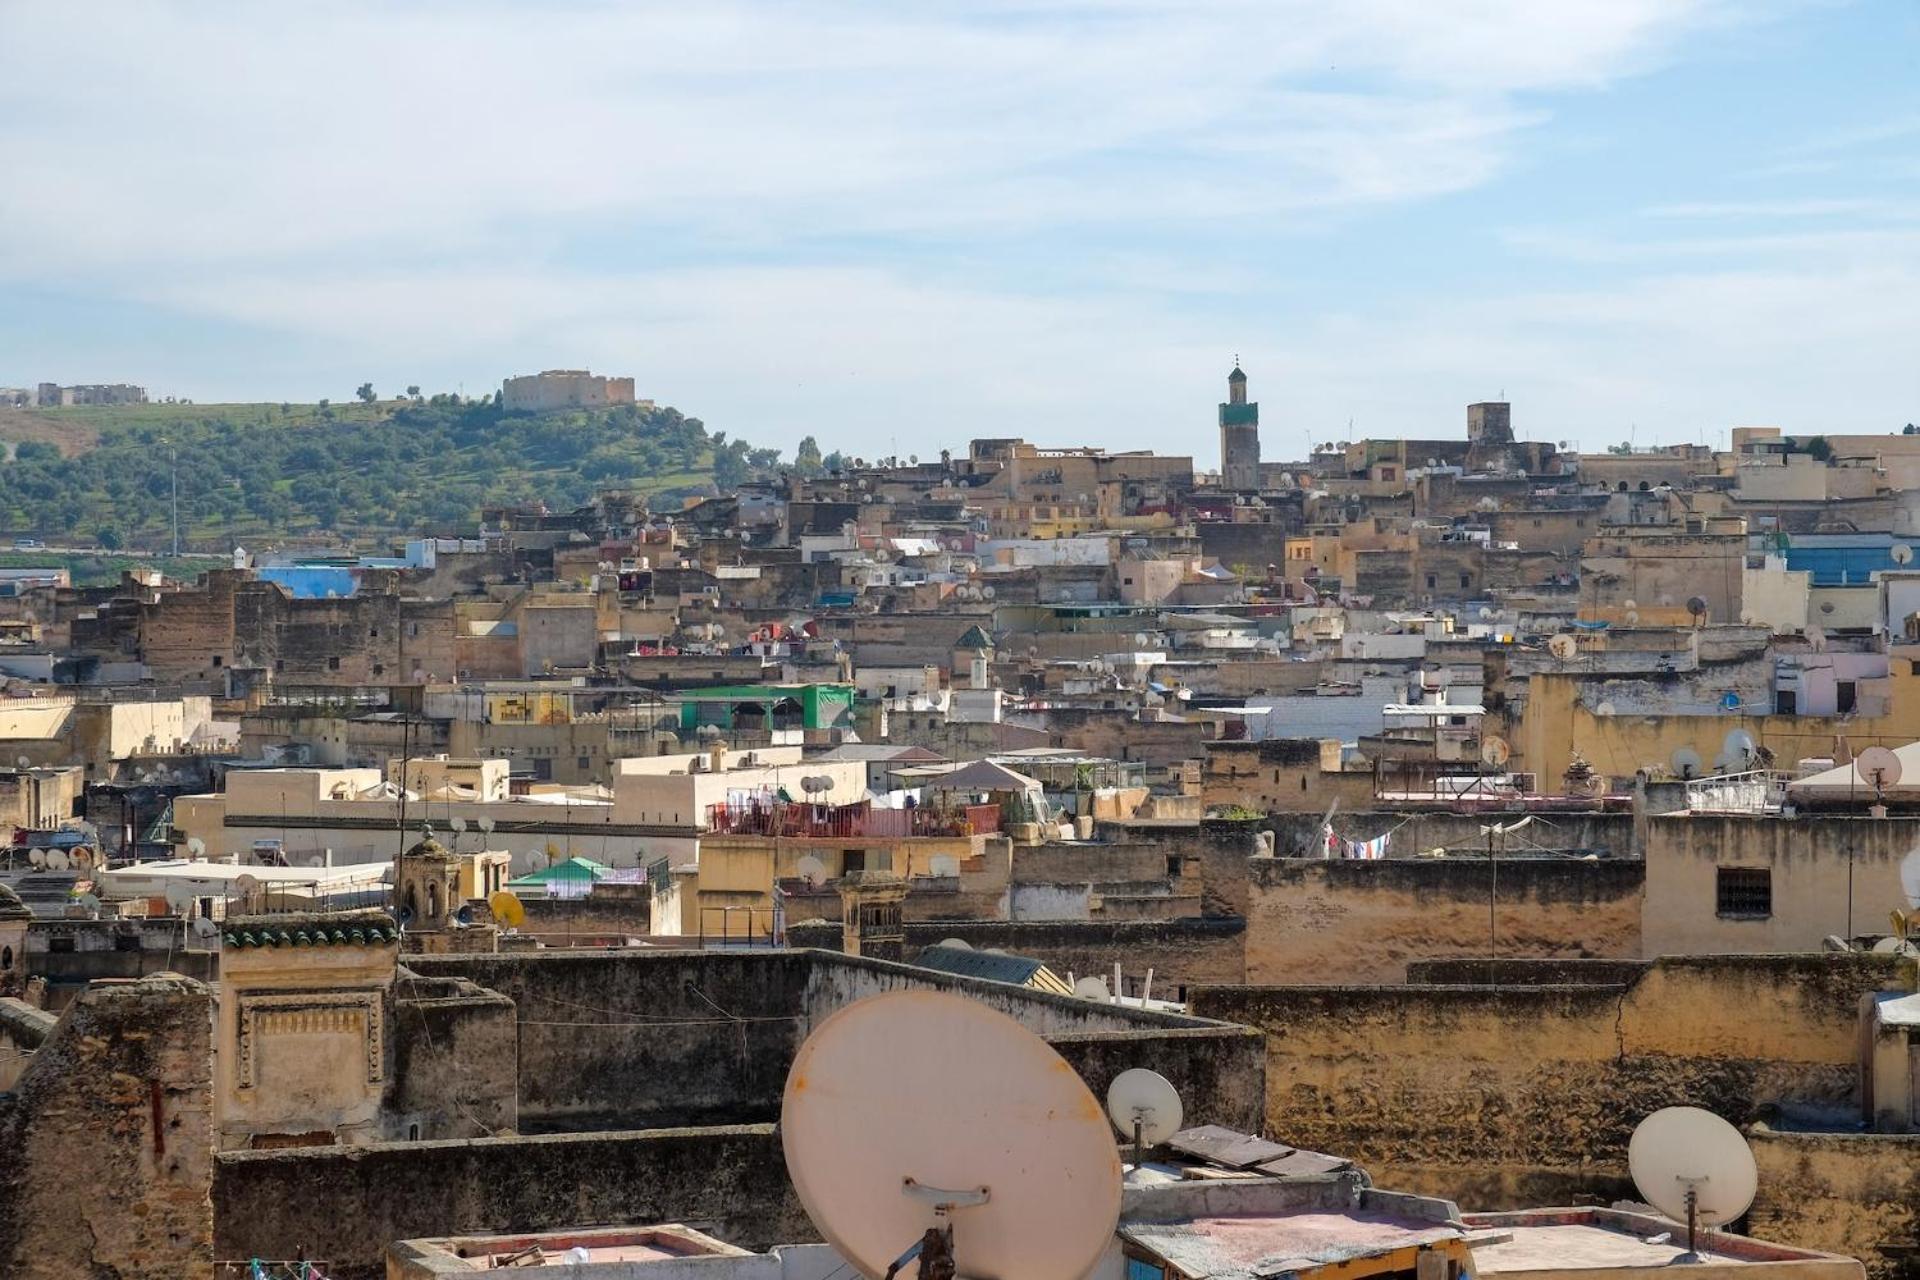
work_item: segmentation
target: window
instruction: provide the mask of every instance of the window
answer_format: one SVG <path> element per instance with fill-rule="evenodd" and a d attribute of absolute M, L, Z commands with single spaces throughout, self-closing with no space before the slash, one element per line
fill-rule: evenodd
<path fill-rule="evenodd" d="M 864 850 L 844 850 L 842 856 L 842 875 L 866 870 L 866 855 Z"/>
<path fill-rule="evenodd" d="M 65 937 L 53 937 L 48 940 L 48 952 L 54 954 L 63 954 L 74 953 L 76 949 L 75 939 L 69 935 Z"/>
<path fill-rule="evenodd" d="M 1169 879 L 1176 879 L 1180 877 L 1182 859 L 1177 855 L 1167 855 L 1166 860 L 1166 874 Z"/>
<path fill-rule="evenodd" d="M 1470 575 L 1465 573 L 1460 575 L 1459 584 L 1462 589 L 1467 589 L 1470 585 Z"/>
<path fill-rule="evenodd" d="M 577 757 L 577 767 L 582 770 L 586 770 L 590 768 L 591 764 L 589 756 L 585 755 L 581 755 Z"/>
<path fill-rule="evenodd" d="M 1431 590 L 1437 588 L 1437 576 L 1432 574 L 1426 575 L 1426 587 Z"/>
<path fill-rule="evenodd" d="M 1775 697 L 1775 713 L 1781 715 L 1797 715 L 1797 692 L 1793 690 L 1777 690 Z"/>
<path fill-rule="evenodd" d="M 214 654 L 211 659 L 211 665 L 216 668 L 222 667 L 223 663 L 222 655 Z"/>
<path fill-rule="evenodd" d="M 1843 714 L 1852 712 L 1856 709 L 1857 701 L 1857 684 L 1853 681 L 1841 681 L 1836 683 L 1836 708 L 1838 713 Z"/>
<path fill-rule="evenodd" d="M 1716 869 L 1716 914 L 1722 917 L 1745 918 L 1768 918 L 1772 913 L 1771 872 L 1768 868 L 1721 867 Z"/>
<path fill-rule="evenodd" d="M 328 659 L 327 663 L 329 671 L 338 671 L 340 668 L 340 657 L 337 655 L 331 655 Z"/>

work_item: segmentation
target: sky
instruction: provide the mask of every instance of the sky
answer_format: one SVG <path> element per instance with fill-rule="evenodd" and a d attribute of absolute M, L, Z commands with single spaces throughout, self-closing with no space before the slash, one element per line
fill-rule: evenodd
<path fill-rule="evenodd" d="M 756 444 L 926 457 L 981 435 L 1183 453 L 1217 466 L 1214 408 L 1236 355 L 1249 373 L 1268 459 L 1299 458 L 1310 443 L 1370 436 L 1461 436 L 1469 401 L 1510 398 L 1519 435 L 1585 446 L 1720 439 L 1736 424 L 1804 431 L 1895 431 L 1920 414 L 1920 10 L 1911 0 L 1183 0 L 603 3 L 0 2 L 0 385 L 125 380 L 198 401 L 347 399 L 355 388 L 491 391 L 505 375 L 559 366 L 634 376 L 639 392 Z"/>

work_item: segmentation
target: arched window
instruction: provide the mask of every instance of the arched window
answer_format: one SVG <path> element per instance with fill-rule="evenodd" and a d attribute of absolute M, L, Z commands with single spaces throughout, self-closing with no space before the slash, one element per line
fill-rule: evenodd
<path fill-rule="evenodd" d="M 440 913 L 439 894 L 439 885 L 430 883 L 427 890 L 428 918 L 437 918 Z"/>
<path fill-rule="evenodd" d="M 405 889 L 404 904 L 404 911 L 411 918 L 418 918 L 418 905 L 415 886 L 409 883 Z"/>
<path fill-rule="evenodd" d="M 13 968 L 13 951 L 11 946 L 0 947 L 0 970 L 7 970 Z"/>

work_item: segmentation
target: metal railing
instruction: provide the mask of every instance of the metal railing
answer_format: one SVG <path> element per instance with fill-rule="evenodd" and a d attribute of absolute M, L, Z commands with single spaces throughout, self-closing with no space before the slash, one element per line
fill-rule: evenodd
<path fill-rule="evenodd" d="M 1787 784 L 1792 778 L 1791 774 L 1776 771 L 1754 770 L 1690 780 L 1686 782 L 1687 807 L 1690 812 L 1751 813 L 1777 812 L 1785 801 Z"/>

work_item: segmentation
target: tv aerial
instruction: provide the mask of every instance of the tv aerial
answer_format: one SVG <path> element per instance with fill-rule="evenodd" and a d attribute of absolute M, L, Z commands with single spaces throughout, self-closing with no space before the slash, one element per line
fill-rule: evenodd
<path fill-rule="evenodd" d="M 895 991 L 856 1001 L 828 1017 L 797 1051 L 784 1091 L 780 1127 L 787 1168 L 802 1205 L 822 1237 L 868 1280 L 899 1275 L 915 1264 L 915 1276 L 1085 1276 L 1107 1250 L 1119 1217 L 1122 1165 L 1101 1108 L 1081 1078 L 1045 1042 L 1010 1018 L 968 998 L 935 991 Z"/>
<path fill-rule="evenodd" d="M 1687 1226 L 1687 1255 L 1681 1261 L 1698 1261 L 1698 1229 L 1724 1226 L 1748 1212 L 1757 1190 L 1757 1167 L 1749 1146 L 1735 1127 L 1714 1113 L 1696 1107 L 1678 1106 L 1655 1111 L 1637 1126 L 1628 1144 L 1629 1173 L 1642 1196 L 1669 1219 Z"/>
<path fill-rule="evenodd" d="M 1145 1148 L 1161 1145 L 1181 1129 L 1183 1118 L 1183 1107 L 1176 1088 L 1160 1074 L 1145 1068 L 1132 1068 L 1120 1073 L 1110 1082 L 1107 1094 L 1107 1114 L 1119 1132 L 1132 1140 L 1136 1168 L 1143 1162 Z"/>

